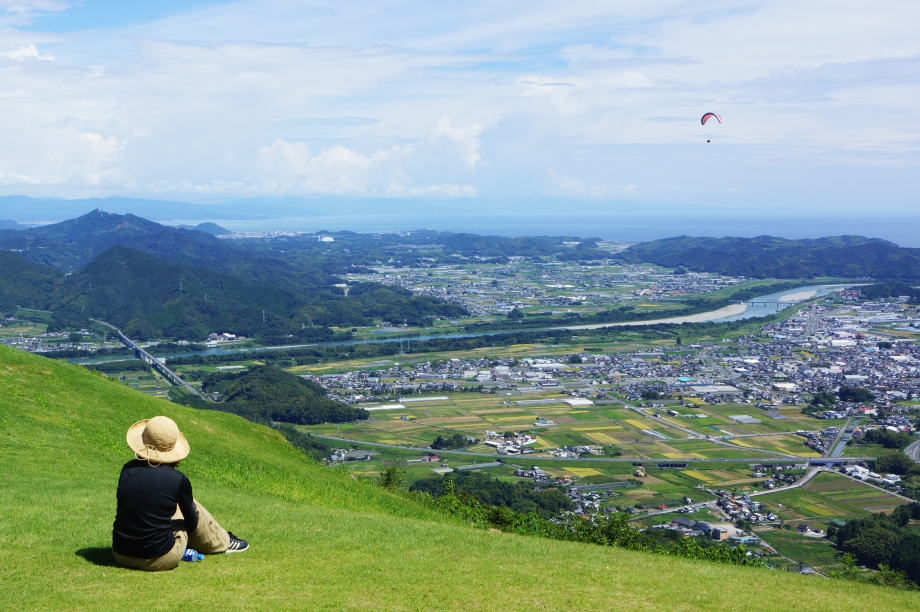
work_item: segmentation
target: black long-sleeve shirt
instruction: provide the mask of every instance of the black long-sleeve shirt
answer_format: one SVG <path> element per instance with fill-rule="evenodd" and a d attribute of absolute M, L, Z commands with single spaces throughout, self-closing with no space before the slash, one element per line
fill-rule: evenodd
<path fill-rule="evenodd" d="M 134 460 L 125 464 L 122 468 L 117 489 L 117 510 L 113 530 L 113 549 L 120 554 L 143 559 L 157 558 L 167 553 L 175 545 L 173 517 L 178 504 L 184 518 L 186 530 L 191 534 L 198 526 L 198 517 L 194 503 L 191 483 L 186 476 L 171 465 L 165 464 L 153 467 L 145 461 Z"/>

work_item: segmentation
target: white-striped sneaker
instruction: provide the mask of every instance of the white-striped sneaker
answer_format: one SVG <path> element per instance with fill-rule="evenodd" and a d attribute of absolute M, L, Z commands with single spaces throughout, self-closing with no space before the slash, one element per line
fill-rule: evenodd
<path fill-rule="evenodd" d="M 230 544 L 229 548 L 224 552 L 228 553 L 232 553 L 243 552 L 249 548 L 249 543 L 245 540 L 240 539 L 236 537 L 233 533 L 228 531 L 228 533 L 230 540 Z"/>

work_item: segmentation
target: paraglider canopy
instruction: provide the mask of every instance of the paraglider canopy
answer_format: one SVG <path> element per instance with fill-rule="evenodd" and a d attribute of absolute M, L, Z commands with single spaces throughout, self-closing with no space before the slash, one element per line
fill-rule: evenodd
<path fill-rule="evenodd" d="M 702 116 L 701 121 L 701 125 L 705 125 L 707 121 L 713 117 L 717 119 L 720 124 L 721 122 L 721 117 L 717 114 L 711 112 L 707 112 Z"/>

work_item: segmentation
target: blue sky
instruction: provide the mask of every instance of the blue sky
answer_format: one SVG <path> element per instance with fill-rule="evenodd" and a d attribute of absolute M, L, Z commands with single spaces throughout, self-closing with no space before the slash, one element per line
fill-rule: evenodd
<path fill-rule="evenodd" d="M 413 198 L 447 210 L 498 206 L 526 211 L 528 203 L 549 201 L 610 210 L 645 202 L 748 213 L 808 214 L 915 213 L 920 189 L 920 36 L 920 3 L 901 1 L 714 1 L 589 2 L 381 1 L 110 2 L 53 0 L 0 0 L 0 193 L 71 198 L 118 196 L 208 202 L 369 198 L 395 207 Z M 722 114 L 723 123 L 699 123 L 706 110 Z"/>

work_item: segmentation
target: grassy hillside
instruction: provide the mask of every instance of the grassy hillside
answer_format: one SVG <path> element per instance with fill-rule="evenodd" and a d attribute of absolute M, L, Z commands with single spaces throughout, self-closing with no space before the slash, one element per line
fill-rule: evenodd
<path fill-rule="evenodd" d="M 305 460 L 274 432 L 223 412 L 198 411 L 151 398 L 76 367 L 0 347 L 0 567 L 0 586 L 7 609 L 50 610 L 258 610 L 688 610 L 747 609 L 788 610 L 911 609 L 920 603 L 919 594 L 756 569 L 692 562 L 661 556 L 470 529 L 401 498 Z M 227 527 L 253 543 L 245 554 L 212 557 L 157 575 L 114 568 L 108 549 L 119 466 L 131 457 L 123 438 L 131 423 L 161 413 L 178 421 L 193 450 L 182 466 L 194 484 L 196 496 Z"/>

